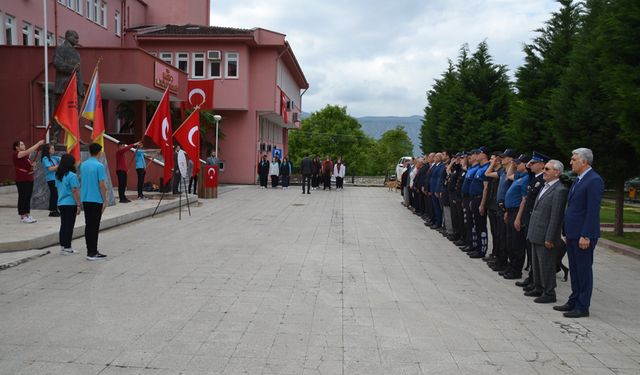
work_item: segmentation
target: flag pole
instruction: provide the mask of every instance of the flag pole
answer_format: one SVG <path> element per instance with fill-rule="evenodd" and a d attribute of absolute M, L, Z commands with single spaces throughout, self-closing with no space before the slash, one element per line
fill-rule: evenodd
<path fill-rule="evenodd" d="M 48 68 L 48 42 L 47 37 L 48 33 L 47 10 L 47 0 L 43 0 L 44 29 L 44 35 L 42 36 L 44 39 L 44 57 L 45 93 L 45 113 L 47 118 L 43 120 L 49 122 L 47 127 L 45 131 L 45 139 L 46 143 L 50 143 L 49 134 L 50 124 L 49 101 L 49 91 Z"/>

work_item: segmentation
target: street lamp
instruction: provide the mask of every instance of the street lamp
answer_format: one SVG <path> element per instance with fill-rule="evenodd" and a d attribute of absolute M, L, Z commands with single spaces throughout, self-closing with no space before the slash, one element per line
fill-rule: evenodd
<path fill-rule="evenodd" d="M 216 138 L 215 149 L 216 157 L 219 158 L 218 152 L 218 148 L 219 130 L 219 121 L 223 118 L 219 115 L 214 115 L 213 117 L 216 124 Z"/>

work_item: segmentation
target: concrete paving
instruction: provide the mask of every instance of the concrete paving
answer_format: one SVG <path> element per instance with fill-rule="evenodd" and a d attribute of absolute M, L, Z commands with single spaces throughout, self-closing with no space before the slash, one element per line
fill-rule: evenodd
<path fill-rule="evenodd" d="M 180 222 L 175 211 L 101 232 L 99 246 L 109 260 L 90 262 L 80 255 L 64 256 L 53 246 L 49 254 L 0 272 L 0 374 L 452 374 L 640 374 L 640 261 L 600 248 L 595 255 L 595 283 L 590 318 L 567 319 L 547 305 L 535 304 L 510 282 L 499 277 L 478 260 L 471 260 L 436 232 L 431 231 L 399 204 L 399 195 L 384 188 L 357 188 L 301 195 L 299 190 L 258 189 L 248 186 L 229 191 L 216 200 L 204 201 Z M 569 294 L 569 284 L 560 281 L 557 293 L 561 303 Z"/>

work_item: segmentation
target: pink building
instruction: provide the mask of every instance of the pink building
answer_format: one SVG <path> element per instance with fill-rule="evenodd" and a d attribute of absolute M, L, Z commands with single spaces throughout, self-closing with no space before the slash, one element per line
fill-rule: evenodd
<path fill-rule="evenodd" d="M 219 155 L 224 167 L 220 182 L 255 184 L 255 169 L 260 152 L 276 147 L 287 151 L 287 130 L 299 126 L 297 116 L 301 109 L 301 97 L 309 85 L 292 51 L 283 34 L 258 28 L 250 30 L 204 26 L 209 24 L 210 0 L 190 0 L 187 10 L 181 1 L 168 0 L 48 0 L 48 31 L 44 31 L 42 1 L 0 0 L 0 68 L 4 73 L 0 77 L 2 87 L 16 87 L 12 92 L 0 91 L 0 108 L 6 121 L 16 127 L 2 127 L 0 132 L 7 145 L 17 138 L 32 144 L 44 135 L 44 71 L 42 67 L 42 46 L 46 41 L 51 46 L 62 39 L 66 30 L 75 29 L 80 35 L 82 70 L 86 87 L 97 58 L 103 56 L 100 73 L 107 134 L 121 141 L 129 142 L 142 138 L 147 123 L 146 101 L 159 99 L 163 90 L 155 84 L 154 71 L 158 66 L 173 73 L 179 86 L 172 94 L 172 102 L 185 101 L 187 79 L 214 79 L 214 112 L 221 115 L 220 129 L 224 136 L 219 145 Z M 9 146 L 0 148 L 0 180 L 13 179 Z M 53 82 L 55 71 L 50 61 L 54 51 L 50 48 L 49 83 Z M 215 134 L 207 134 L 208 141 L 214 142 Z M 15 48 L 26 48 L 23 53 L 16 53 Z M 135 184 L 134 170 L 129 185 Z M 6 74 L 18 70 L 23 74 Z"/>

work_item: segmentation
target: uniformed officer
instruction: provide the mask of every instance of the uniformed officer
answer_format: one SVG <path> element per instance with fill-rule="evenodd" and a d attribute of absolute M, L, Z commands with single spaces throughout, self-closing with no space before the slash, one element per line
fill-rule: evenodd
<path fill-rule="evenodd" d="M 499 171 L 502 169 L 501 160 L 502 151 L 496 151 L 492 153 L 489 166 L 485 172 L 488 184 L 487 188 L 488 188 L 486 207 L 487 217 L 489 224 L 492 241 L 492 245 L 491 254 L 487 254 L 483 260 L 487 262 L 495 260 L 499 252 L 499 248 L 498 213 L 499 209 L 497 201 L 497 192 L 499 184 L 499 180 L 497 172 L 494 172 L 495 175 L 489 173 L 489 169 L 494 171 Z"/>
<path fill-rule="evenodd" d="M 469 194 L 471 198 L 470 206 L 473 220 L 473 228 L 476 238 L 474 249 L 467 254 L 472 258 L 482 258 L 486 255 L 488 248 L 487 223 L 486 206 L 488 191 L 488 182 L 485 173 L 490 164 L 488 157 L 489 152 L 486 147 L 482 146 L 475 150 L 478 167 L 474 173 L 469 188 Z"/>
<path fill-rule="evenodd" d="M 474 251 L 477 245 L 476 243 L 477 239 L 474 230 L 471 206 L 471 197 L 469 194 L 469 189 L 473 178 L 479 167 L 477 160 L 477 154 L 475 149 L 469 152 L 469 156 L 468 158 L 469 162 L 461 190 L 462 194 L 462 199 L 464 214 L 465 238 L 465 244 L 460 247 L 462 251 L 467 252 Z"/>

